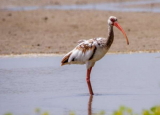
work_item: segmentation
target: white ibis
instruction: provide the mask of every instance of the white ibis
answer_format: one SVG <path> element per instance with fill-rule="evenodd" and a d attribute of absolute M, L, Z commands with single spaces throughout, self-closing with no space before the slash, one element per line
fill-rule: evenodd
<path fill-rule="evenodd" d="M 87 75 L 86 79 L 88 86 L 90 94 L 91 95 L 93 95 L 93 92 L 92 87 L 90 81 L 90 75 L 93 65 L 94 67 L 95 62 L 99 60 L 106 54 L 110 47 L 113 42 L 114 38 L 113 26 L 116 26 L 124 35 L 126 39 L 128 46 L 129 44 L 129 42 L 127 37 L 125 33 L 119 24 L 118 25 L 117 18 L 113 16 L 110 16 L 108 20 L 108 37 L 106 38 L 97 38 L 86 40 L 81 40 L 77 43 L 80 43 L 71 51 L 64 56 L 61 62 L 61 67 L 62 65 L 71 64 L 86 64 L 87 70 Z"/>

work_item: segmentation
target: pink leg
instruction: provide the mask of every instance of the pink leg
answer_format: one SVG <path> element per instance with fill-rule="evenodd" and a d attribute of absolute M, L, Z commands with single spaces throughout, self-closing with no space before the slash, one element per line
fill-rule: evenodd
<path fill-rule="evenodd" d="M 91 95 L 93 95 L 93 92 L 92 87 L 90 81 L 90 72 L 91 74 L 92 67 L 88 69 L 87 72 L 87 76 L 86 80 L 87 82 L 90 94 Z"/>

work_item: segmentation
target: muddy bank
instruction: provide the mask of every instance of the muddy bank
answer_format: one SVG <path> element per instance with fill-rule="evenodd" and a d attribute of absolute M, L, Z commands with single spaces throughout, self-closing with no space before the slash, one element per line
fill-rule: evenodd
<path fill-rule="evenodd" d="M 118 19 L 119 23 L 125 31 L 130 41 L 130 45 L 128 46 L 122 33 L 116 28 L 114 28 L 115 34 L 115 39 L 109 52 L 116 52 L 139 51 L 155 51 L 160 50 L 160 22 L 159 24 L 160 17 L 159 13 L 126 13 L 120 12 L 98 11 L 93 11 L 89 10 L 85 11 L 77 10 L 73 11 L 71 10 L 67 11 L 57 10 L 36 10 L 34 11 L 19 11 L 15 12 L 11 11 L 1 11 L 0 14 L 1 15 L 0 20 L 0 54 L 16 54 L 39 53 L 57 53 L 59 54 L 68 52 L 72 49 L 77 45 L 77 41 L 81 39 L 88 39 L 98 37 L 107 37 L 108 33 L 108 29 L 107 20 L 110 15 L 115 15 Z"/>

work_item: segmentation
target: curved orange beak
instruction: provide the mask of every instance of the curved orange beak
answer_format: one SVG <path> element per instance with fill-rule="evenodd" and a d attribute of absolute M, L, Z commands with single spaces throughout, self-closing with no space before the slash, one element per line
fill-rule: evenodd
<path fill-rule="evenodd" d="M 116 26 L 124 35 L 126 39 L 128 46 L 129 44 L 129 42 L 127 37 L 124 31 L 118 23 L 119 22 L 114 22 L 114 26 Z"/>

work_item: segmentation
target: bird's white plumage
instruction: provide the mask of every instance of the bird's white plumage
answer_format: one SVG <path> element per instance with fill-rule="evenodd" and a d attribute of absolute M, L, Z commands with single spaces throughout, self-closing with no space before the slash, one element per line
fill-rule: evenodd
<path fill-rule="evenodd" d="M 106 38 L 93 38 L 95 39 L 83 40 L 79 41 L 79 44 L 71 51 L 64 56 L 63 61 L 68 55 L 68 62 L 62 65 L 69 64 L 86 64 L 88 69 L 94 65 L 95 61 L 97 61 L 103 57 L 106 53 L 107 51 L 103 46 L 102 41 Z"/>
<path fill-rule="evenodd" d="M 93 54 L 93 49 L 94 51 L 93 47 L 95 47 L 93 43 L 90 43 L 86 40 L 84 41 L 78 45 L 72 50 L 72 54 L 70 56 L 68 62 L 71 63 L 78 63 L 83 64 L 87 61 L 88 61 L 92 54 Z M 88 47 L 88 49 L 85 48 Z M 75 59 L 74 60 L 74 61 L 71 60 Z"/>

